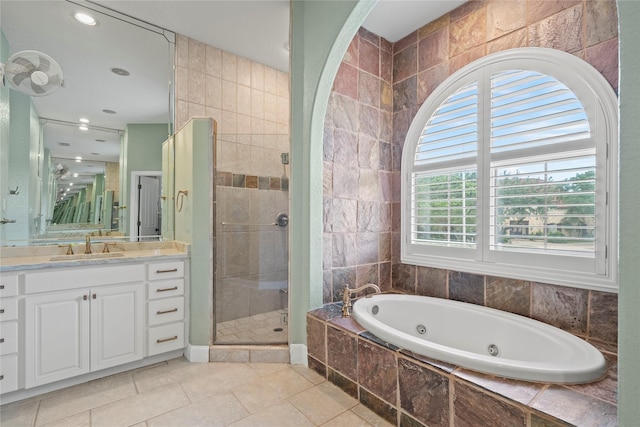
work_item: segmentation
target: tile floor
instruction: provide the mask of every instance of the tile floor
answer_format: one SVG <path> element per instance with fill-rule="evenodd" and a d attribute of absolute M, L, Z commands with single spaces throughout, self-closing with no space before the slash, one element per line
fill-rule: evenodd
<path fill-rule="evenodd" d="M 248 317 L 218 323 L 216 326 L 216 344 L 275 344 L 286 343 L 288 338 L 287 309 L 258 314 Z"/>
<path fill-rule="evenodd" d="M 0 407 L 0 423 L 1 427 L 53 426 L 76 427 L 83 426 L 134 427 L 179 426 L 265 426 L 324 426 L 328 427 L 389 426 L 391 425 L 307 367 L 284 364 L 252 363 L 222 363 L 192 364 L 181 358 L 53 392 Z"/>

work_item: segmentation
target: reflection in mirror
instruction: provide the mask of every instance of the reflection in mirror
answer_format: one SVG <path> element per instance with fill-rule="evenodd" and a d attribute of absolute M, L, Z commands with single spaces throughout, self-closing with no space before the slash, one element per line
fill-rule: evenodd
<path fill-rule="evenodd" d="M 175 34 L 87 1 L 3 1 L 0 28 L 0 62 L 4 63 L 15 53 L 29 50 L 41 52 L 52 58 L 62 69 L 65 84 L 46 96 L 32 96 L 7 87 L 0 87 L 0 135 L 2 140 L 0 162 L 0 217 L 9 221 L 0 225 L 0 245 L 21 245 L 72 239 L 76 234 L 79 239 L 89 232 L 123 235 L 129 231 L 130 178 L 133 171 L 160 170 L 161 144 L 173 130 L 172 91 Z M 98 20 L 98 26 L 88 27 L 76 22 L 73 17 L 78 10 L 90 14 Z M 10 194 L 8 188 L 20 189 Z"/>

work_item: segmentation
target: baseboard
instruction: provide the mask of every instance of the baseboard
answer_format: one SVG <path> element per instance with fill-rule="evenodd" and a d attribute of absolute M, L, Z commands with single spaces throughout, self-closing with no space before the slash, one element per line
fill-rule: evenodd
<path fill-rule="evenodd" d="M 187 360 L 192 363 L 209 363 L 209 346 L 197 345 L 188 344 L 186 349 L 184 355 Z"/>
<path fill-rule="evenodd" d="M 293 365 L 299 365 L 308 366 L 307 350 L 307 346 L 303 344 L 289 344 L 290 352 L 290 363 Z"/>

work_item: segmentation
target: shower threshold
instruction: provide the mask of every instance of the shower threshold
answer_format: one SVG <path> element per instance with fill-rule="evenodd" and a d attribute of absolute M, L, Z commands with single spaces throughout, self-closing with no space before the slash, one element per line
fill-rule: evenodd
<path fill-rule="evenodd" d="M 287 344 L 288 340 L 288 312 L 286 308 L 265 313 L 262 313 L 242 318 L 218 323 L 216 326 L 216 336 L 215 345 L 223 344 L 246 345 L 260 345 Z"/>

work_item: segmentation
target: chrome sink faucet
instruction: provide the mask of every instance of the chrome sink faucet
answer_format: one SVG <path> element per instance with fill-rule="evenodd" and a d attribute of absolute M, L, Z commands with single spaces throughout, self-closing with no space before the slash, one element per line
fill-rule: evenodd
<path fill-rule="evenodd" d="M 352 307 L 351 300 L 350 296 L 366 289 L 373 289 L 375 293 L 381 293 L 380 289 L 377 285 L 369 283 L 369 284 L 364 285 L 354 289 L 350 289 L 347 283 L 343 293 L 343 298 L 342 317 L 345 318 L 350 317 L 350 308 Z"/>

